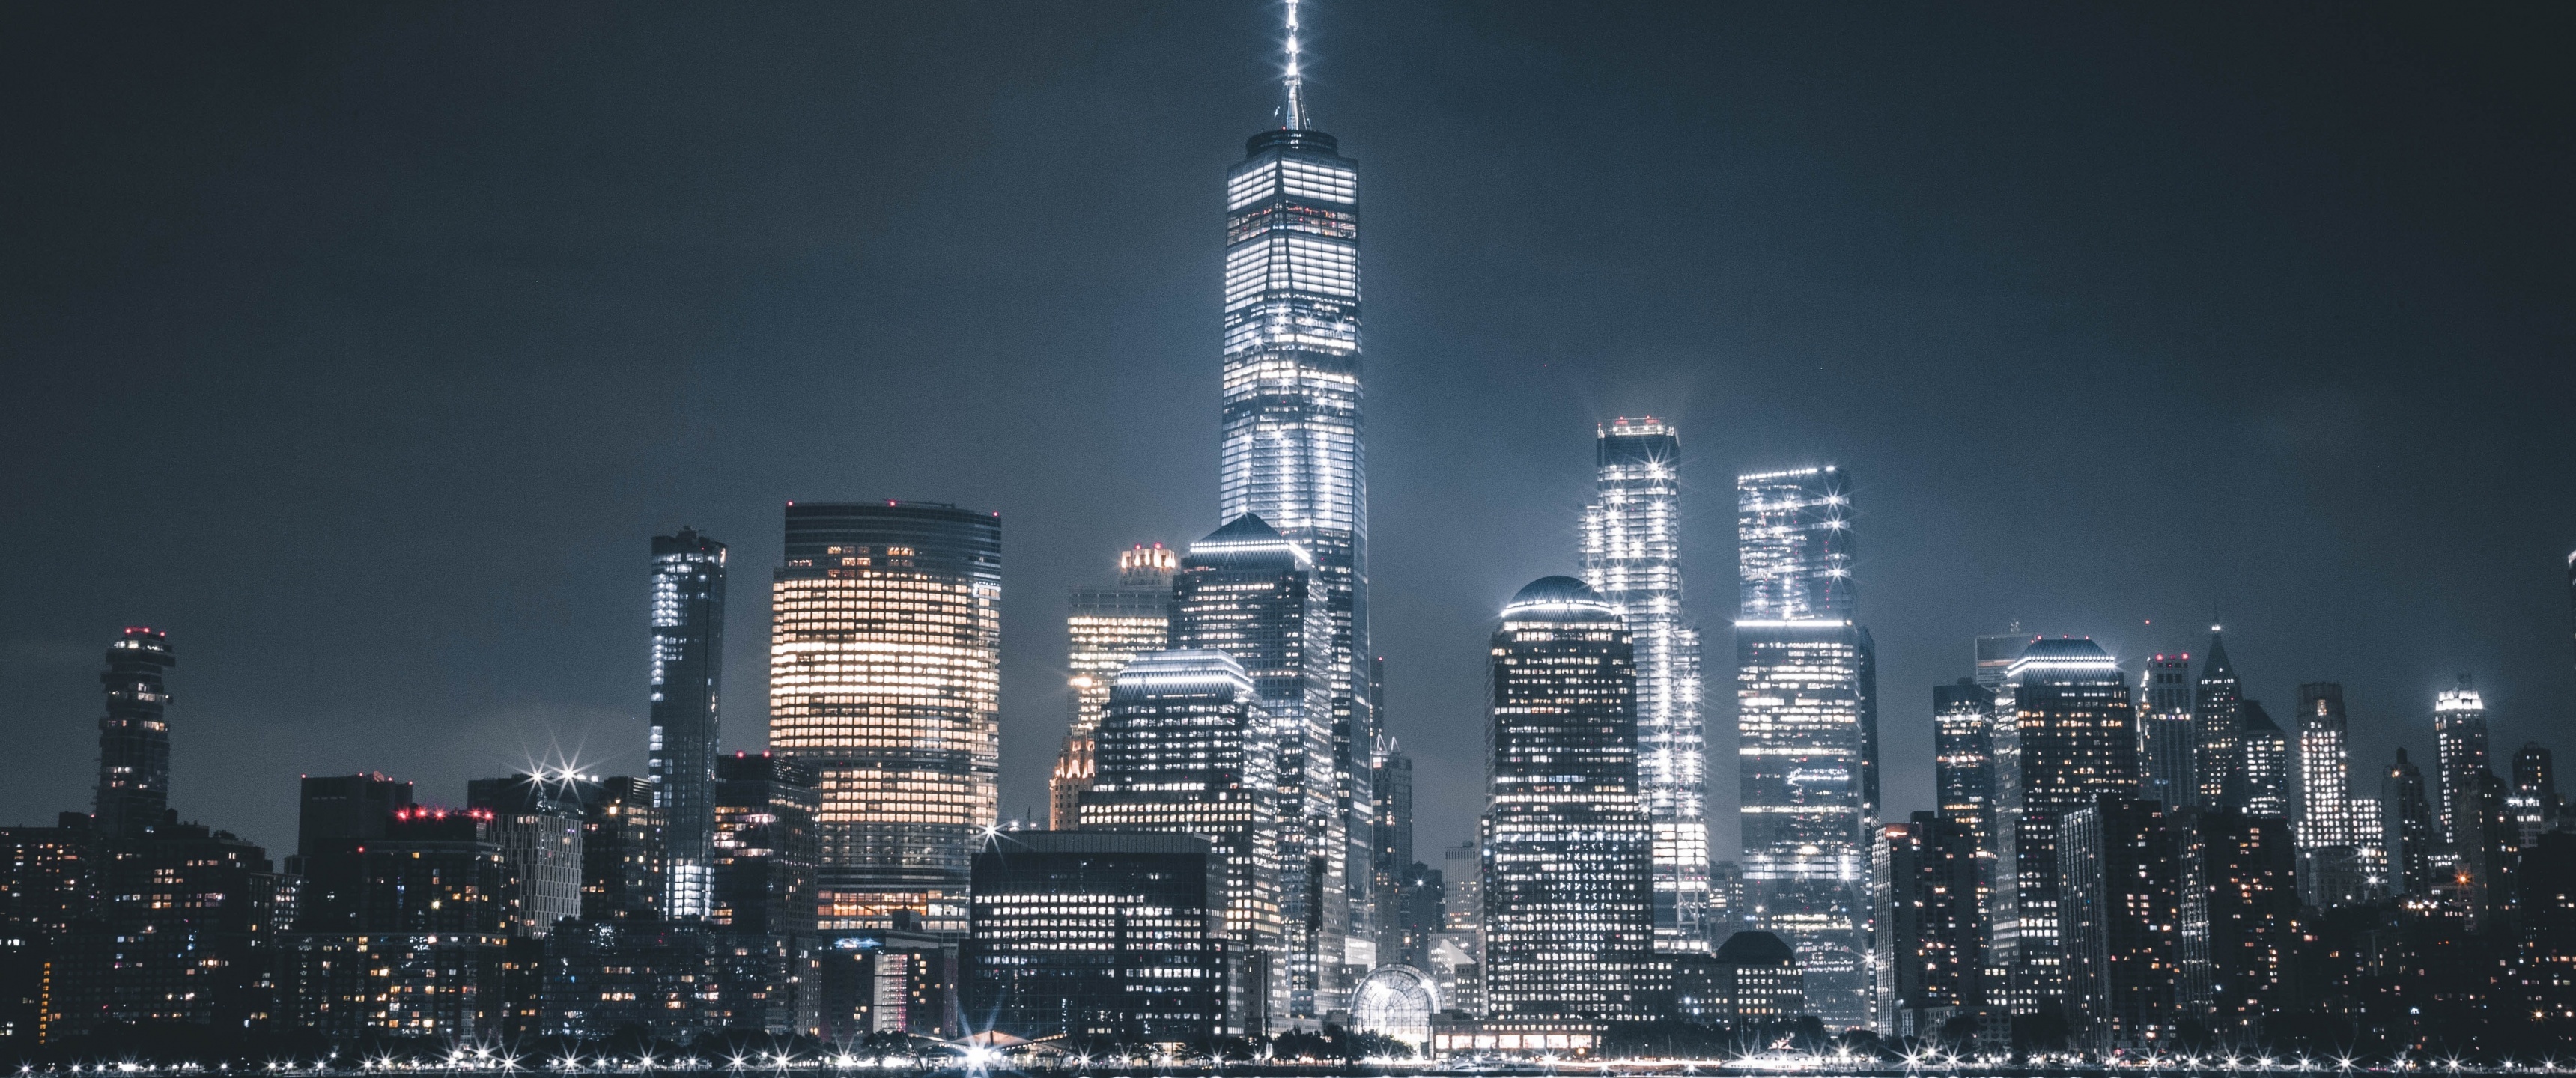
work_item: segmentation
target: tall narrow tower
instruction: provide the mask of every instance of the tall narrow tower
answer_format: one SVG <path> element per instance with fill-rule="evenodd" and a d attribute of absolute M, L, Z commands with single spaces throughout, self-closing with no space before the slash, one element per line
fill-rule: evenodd
<path fill-rule="evenodd" d="M 1331 632 L 1325 662 L 1333 752 L 1331 786 L 1342 823 L 1335 828 L 1339 863 L 1366 865 L 1373 828 L 1368 759 L 1378 733 L 1365 683 L 1368 648 L 1365 461 L 1361 435 L 1360 300 L 1355 162 L 1339 155 L 1337 139 L 1314 128 L 1303 98 L 1297 3 L 1289 2 L 1281 124 L 1248 139 L 1246 159 L 1227 173 L 1219 520 L 1229 522 L 1253 513 L 1312 556 Z M 1365 929 L 1373 908 L 1365 871 L 1350 874 L 1353 927 Z"/>
<path fill-rule="evenodd" d="M 665 910 L 680 918 L 708 915 L 710 842 L 713 826 L 712 790 L 719 739 L 719 702 L 726 578 L 726 545 L 684 527 L 677 535 L 653 537 L 650 622 L 652 635 L 649 764 L 655 804 L 664 821 L 667 846 Z"/>
<path fill-rule="evenodd" d="M 1874 644 L 1853 616 L 1851 505 L 1847 472 L 1827 465 L 1737 478 L 1740 592 L 1736 637 L 1742 860 L 1750 927 L 1776 933 L 1795 949 L 1805 969 L 1806 1007 L 1832 1027 L 1867 1025 L 1873 1019 L 1873 980 L 1866 968 L 1868 845 L 1877 823 L 1877 740 Z"/>
<path fill-rule="evenodd" d="M 2195 748 L 2194 779 L 2198 787 L 2198 803 L 2209 808 L 2228 805 L 2228 782 L 2241 766 L 2239 748 L 2241 686 L 2222 642 L 2221 627 L 2213 624 L 2211 645 L 2195 687 L 2192 708 Z"/>
<path fill-rule="evenodd" d="M 164 631 L 129 626 L 106 651 L 107 669 L 100 675 L 106 698 L 106 714 L 99 720 L 100 750 L 94 810 L 97 827 L 109 835 L 128 836 L 162 819 L 167 806 L 170 776 L 168 728 L 164 711 L 169 700 L 162 673 L 176 664 Z"/>
<path fill-rule="evenodd" d="M 1634 639 L 1640 797 L 1654 825 L 1656 947 L 1663 952 L 1710 951 L 1708 830 L 1705 813 L 1706 757 L 1701 701 L 1699 634 L 1684 614 L 1679 541 L 1678 437 L 1671 426 L 1653 417 L 1622 418 L 1597 430 L 1597 495 L 1582 515 L 1583 578 L 1624 617 Z"/>
<path fill-rule="evenodd" d="M 2440 800 L 2437 809 L 2444 839 L 2455 844 L 2465 841 L 2462 820 L 2470 811 L 2462 806 L 2473 795 L 2478 773 L 2490 770 L 2488 722 L 2481 695 L 2473 688 L 2470 675 L 2460 674 L 2456 689 L 2438 692 L 2434 710 Z"/>

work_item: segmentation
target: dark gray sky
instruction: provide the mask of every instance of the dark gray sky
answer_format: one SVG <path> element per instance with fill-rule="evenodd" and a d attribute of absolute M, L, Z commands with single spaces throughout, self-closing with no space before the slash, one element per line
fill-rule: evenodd
<path fill-rule="evenodd" d="M 613 773 L 641 769 L 646 537 L 690 523 L 734 544 L 726 741 L 761 743 L 766 589 L 787 498 L 933 498 L 1002 512 L 1006 542 L 1005 805 L 1037 807 L 1061 729 L 1062 595 L 1132 541 L 1186 542 L 1214 521 L 1221 174 L 1273 112 L 1274 4 L 11 5 L 1 9 L 0 521 L 14 537 L 0 622 L 0 820 L 32 823 L 89 803 L 101 649 L 127 623 L 173 633 L 176 802 L 191 817 L 291 847 L 295 775 L 382 768 L 442 798 L 560 744 Z M 2576 191 L 2576 6 L 1587 4 L 1309 3 L 1313 111 L 1361 164 L 1377 649 L 1389 657 L 1391 725 L 1421 758 L 1421 847 L 1463 840 L 1479 799 L 1482 651 L 1498 604 L 1529 578 L 1569 570 L 1594 423 L 1625 412 L 1675 416 L 1684 430 L 1691 605 L 1709 631 L 1719 851 L 1733 851 L 1731 478 L 1737 471 L 1837 460 L 1858 477 L 1861 615 L 1880 641 L 1890 807 L 1929 805 L 1929 686 L 1967 672 L 1970 635 L 2007 625 L 2097 636 L 2123 657 L 2201 645 L 2214 610 L 2252 694 L 2286 705 L 2303 679 L 2346 683 L 2365 762 L 2428 740 L 2430 696 L 2465 670 L 2490 694 L 2500 745 L 2565 737 L 2576 702 L 2564 557 L 2576 540 L 2569 191 Z"/>

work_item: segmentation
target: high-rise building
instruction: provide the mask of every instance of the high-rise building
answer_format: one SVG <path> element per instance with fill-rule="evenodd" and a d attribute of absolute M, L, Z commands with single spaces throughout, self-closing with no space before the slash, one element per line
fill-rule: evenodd
<path fill-rule="evenodd" d="M 339 812 L 307 813 L 320 826 L 299 838 L 300 864 L 308 876 L 301 908 L 280 949 L 281 1013 L 288 1022 L 346 1038 L 386 1033 L 452 1039 L 491 1038 L 503 1033 L 509 1017 L 506 967 L 516 935 L 525 946 L 542 946 L 528 936 L 520 871 L 528 863 L 527 850 L 506 849 L 493 809 L 450 810 L 403 805 L 352 836 Z M 359 776 L 364 793 L 383 794 L 388 784 L 376 776 Z M 474 784 L 488 800 L 507 780 L 482 780 Z M 318 792 L 329 799 L 333 788 L 346 780 L 328 780 Z"/>
<path fill-rule="evenodd" d="M 276 939 L 295 898 L 292 880 L 278 875 L 262 849 L 229 833 L 169 819 L 165 809 L 164 819 L 106 841 L 99 880 L 99 907 L 72 927 L 64 960 L 54 974 L 48 1036 L 77 1036 L 113 1024 L 208 1026 L 236 1031 L 267 1022 L 275 1012 Z"/>
<path fill-rule="evenodd" d="M 1241 952 L 1224 930 L 1224 865 L 1205 841 L 1191 835 L 1080 831 L 1001 832 L 973 858 L 971 930 L 962 959 L 966 1011 L 980 1027 L 1024 1038 L 1114 1039 L 1132 1044 L 1162 1041 L 1194 1042 L 1251 1032 L 1240 982 Z"/>
<path fill-rule="evenodd" d="M 1412 759 L 1392 735 L 1382 735 L 1372 762 L 1370 787 L 1375 797 L 1374 879 L 1373 892 L 1391 913 L 1378 923 L 1377 964 L 1409 964 L 1401 956 L 1419 949 L 1408 944 L 1411 914 L 1415 907 L 1411 879 L 1415 873 Z M 1372 658 L 1372 671 L 1382 669 L 1383 658 Z M 1429 900 L 1435 909 L 1440 897 L 1434 893 Z M 1381 706 L 1375 711 L 1382 719 L 1385 713 Z"/>
<path fill-rule="evenodd" d="M 176 663 L 164 631 L 130 626 L 109 646 L 101 679 L 106 698 L 106 714 L 99 720 L 100 748 L 94 810 L 99 830 L 111 836 L 126 836 L 162 822 L 167 809 L 170 775 L 170 747 L 166 708 L 170 700 L 163 673 Z"/>
<path fill-rule="evenodd" d="M 2192 712 L 2193 685 L 2190 673 L 2191 657 L 2186 653 L 2158 654 L 2147 661 L 2137 697 L 2139 754 L 2141 772 L 2140 797 L 2177 809 L 2194 804 L 2199 796 L 2195 775 L 2195 739 Z"/>
<path fill-rule="evenodd" d="M 1223 932 L 1242 947 L 1250 962 L 1256 1011 L 1269 1019 L 1289 1019 L 1288 965 L 1282 945 L 1277 755 L 1271 718 L 1244 667 L 1227 653 L 1200 649 L 1150 652 L 1131 661 L 1115 677 L 1104 717 L 1096 732 L 1098 766 L 1093 787 L 1084 793 L 1077 812 L 1083 829 L 1183 833 L 1204 840 L 1222 878 Z"/>
<path fill-rule="evenodd" d="M 2092 805 L 2060 815 L 2056 840 L 2068 1019 L 2078 1042 L 2092 1052 L 2146 1054 L 2173 1046 L 2181 1021 L 2178 935 L 2183 881 L 2165 807 L 2156 801 L 2104 794 Z"/>
<path fill-rule="evenodd" d="M 786 508 L 785 563 L 773 575 L 768 746 L 816 768 L 820 787 L 818 898 L 827 929 L 890 928 L 897 911 L 910 910 L 929 928 L 962 929 L 963 896 L 974 848 L 998 817 L 998 713 L 1001 558 L 999 516 L 940 503 L 886 501 L 881 503 L 790 503 Z"/>
<path fill-rule="evenodd" d="M 1990 692 L 2000 693 L 2008 686 L 2010 665 L 2020 658 L 2022 652 L 2035 638 L 2032 634 L 2020 632 L 2020 623 L 2015 622 L 2010 631 L 1996 634 L 1980 634 L 1975 640 L 1974 680 L 1976 684 Z"/>
<path fill-rule="evenodd" d="M 1338 1005 L 1346 937 L 1352 927 L 1343 818 L 1335 802 L 1329 663 L 1331 622 L 1310 554 L 1249 513 L 1191 545 L 1175 580 L 1171 649 L 1223 652 L 1242 666 L 1270 720 L 1278 790 L 1281 932 L 1288 965 L 1288 1013 L 1317 1019 Z"/>
<path fill-rule="evenodd" d="M 2457 807 L 2472 787 L 2476 773 L 2490 769 L 2487 715 L 2480 695 L 2473 689 L 2469 675 L 2460 674 L 2456 688 L 2438 692 L 2433 715 L 2439 775 L 2439 819 L 2444 840 L 2455 843 L 2461 841 Z"/>
<path fill-rule="evenodd" d="M 1876 948 L 1877 1030 L 1882 1037 L 1928 1037 L 1937 1035 L 1945 1022 L 1983 1003 L 1985 926 L 1976 835 L 1964 821 L 1933 812 L 1916 812 L 1908 823 L 1884 825 L 1873 849 L 1873 915 Z M 1962 688 L 1982 692 L 1969 680 Z"/>
<path fill-rule="evenodd" d="M 1526 585 L 1505 607 L 1491 649 L 1488 791 L 1484 872 L 1486 1008 L 1493 1019 L 1644 1019 L 1656 1014 L 1651 824 L 1638 798 L 1632 641 L 1616 609 L 1578 579 L 1551 576 Z"/>
<path fill-rule="evenodd" d="M 707 868 L 713 823 L 709 798 L 719 743 L 719 695 L 722 665 L 727 552 L 725 545 L 686 527 L 675 535 L 653 537 L 650 618 L 652 641 L 650 690 L 649 769 L 666 841 L 665 906 L 672 916 L 697 917 L 708 914 Z"/>
<path fill-rule="evenodd" d="M 2352 793 L 2348 730 L 2342 687 L 2331 682 L 2301 685 L 2298 718 L 2299 806 L 2293 833 L 2297 844 L 2302 901 L 2322 909 L 2351 905 L 2377 896 L 2374 878 L 2382 875 L 2379 859 L 2365 852 L 2376 843 L 2364 841 L 2363 832 L 2377 833 L 2375 820 L 2365 829 Z"/>
<path fill-rule="evenodd" d="M 1069 594 L 1067 624 L 1070 713 L 1067 737 L 1050 780 L 1049 828 L 1072 829 L 1082 790 L 1088 789 L 1095 770 L 1093 737 L 1105 712 L 1112 680 L 1131 658 L 1166 647 L 1178 552 L 1158 544 L 1133 546 L 1119 555 L 1119 579 L 1115 588 L 1074 587 Z"/>
<path fill-rule="evenodd" d="M 2433 811 L 2421 770 L 2400 747 L 2391 765 L 2384 769 L 2381 800 L 2387 867 L 2387 885 L 2391 895 L 2420 896 L 2429 894 L 2432 886 L 2432 857 L 2442 842 L 2438 815 Z"/>
<path fill-rule="evenodd" d="M 98 912 L 107 845 L 87 813 L 61 812 L 55 827 L 0 827 L 0 1039 L 17 1046 L 47 1043 L 57 1021 L 52 978 L 65 967 L 75 925 Z"/>
<path fill-rule="evenodd" d="M 650 778 L 615 776 L 601 780 L 583 804 L 582 881 L 582 917 L 587 921 L 660 919 L 666 894 L 663 827 Z"/>
<path fill-rule="evenodd" d="M 2286 821 L 2233 810 L 2209 810 L 2198 815 L 2198 842 L 2184 847 L 2198 857 L 2183 866 L 2187 901 L 2205 904 L 2205 919 L 2186 914 L 2184 920 L 2207 924 L 2209 999 L 2213 1025 L 2221 1030 L 2259 1033 L 2263 1016 L 2279 1011 L 2289 989 L 2299 907 L 2292 845 Z"/>
<path fill-rule="evenodd" d="M 2518 828 L 2509 804 L 2509 786 L 2489 769 L 2481 767 L 2464 778 L 2455 808 L 2457 829 L 2452 846 L 2460 877 L 2466 881 L 2461 896 L 2471 929 L 2483 932 L 2507 922 L 2514 892 L 2514 876 L 2518 859 Z"/>
<path fill-rule="evenodd" d="M 1740 594 L 1736 632 L 1742 867 L 1748 908 L 1735 923 L 1776 933 L 1796 950 L 1805 971 L 1805 1003 L 1831 1028 L 1867 1026 L 1873 1019 L 1873 981 L 1865 966 L 1867 849 L 1877 818 L 1875 651 L 1869 634 L 1853 620 L 1853 553 L 1848 472 L 1826 466 L 1739 476 L 1737 487 Z"/>
<path fill-rule="evenodd" d="M 2192 711 L 2195 734 L 2195 779 L 2199 788 L 2198 803 L 2205 806 L 2228 805 L 2228 785 L 2239 769 L 2237 737 L 2240 726 L 2241 685 L 2224 647 L 2220 627 L 2213 624 L 2211 645 L 2194 688 Z"/>
<path fill-rule="evenodd" d="M 1373 829 L 1367 767 L 1379 731 L 1365 684 L 1369 626 L 1365 455 L 1361 433 L 1362 389 L 1356 161 L 1340 156 L 1337 139 L 1313 127 L 1303 100 L 1294 4 L 1289 9 L 1282 124 L 1247 139 L 1245 160 L 1227 171 L 1219 520 L 1256 515 L 1310 555 L 1328 630 L 1322 662 L 1331 753 L 1327 772 L 1318 777 L 1341 817 L 1330 828 L 1335 866 L 1366 866 Z M 1342 879 L 1334 920 L 1358 931 L 1326 930 L 1331 946 L 1373 950 L 1370 874 L 1360 869 Z M 1318 956 L 1336 975 L 1358 952 Z"/>
<path fill-rule="evenodd" d="M 2230 778 L 2228 802 L 2256 817 L 2290 819 L 2292 782 L 2289 737 L 2256 699 L 2244 699 L 2239 703 L 2240 725 L 2237 735 L 2236 768 Z"/>
<path fill-rule="evenodd" d="M 1707 952 L 1710 948 L 1705 733 L 1700 711 L 1701 682 L 1699 632 L 1685 614 L 1679 540 L 1678 436 L 1671 425 L 1652 417 L 1619 419 L 1596 430 L 1597 494 L 1582 516 L 1583 578 L 1624 617 L 1635 642 L 1637 687 L 1636 705 L 1641 793 L 1655 828 L 1656 947 L 1663 952 Z"/>
<path fill-rule="evenodd" d="M 413 783 L 372 772 L 346 776 L 301 776 L 297 856 L 289 858 L 287 872 L 296 875 L 306 874 L 299 860 L 343 841 L 363 841 L 383 837 L 395 812 L 413 805 Z"/>
<path fill-rule="evenodd" d="M 798 759 L 768 753 L 737 752 L 717 759 L 711 806 L 715 827 L 711 842 L 709 919 L 737 934 L 780 935 L 813 932 L 818 921 L 815 888 L 818 845 L 815 821 L 821 802 L 813 769 Z"/>
<path fill-rule="evenodd" d="M 2526 850 L 2534 848 L 2540 835 L 2559 828 L 2564 817 L 2564 806 L 2555 789 L 2553 764 L 2551 751 L 2535 742 L 2526 744 L 2516 752 L 2512 764 L 2510 804 L 2516 820 L 2520 847 Z"/>
<path fill-rule="evenodd" d="M 544 938 L 560 920 L 580 917 L 583 905 L 584 855 L 584 803 L 597 781 L 577 776 L 522 773 L 502 778 L 469 781 L 468 807 L 490 813 L 488 831 L 501 850 L 515 886 L 505 895 L 513 935 Z"/>
<path fill-rule="evenodd" d="M 2014 714 L 1996 730 L 1999 869 L 2013 882 L 1998 888 L 1996 941 L 2000 964 L 2013 971 L 2010 1004 L 2019 1011 L 2056 1002 L 2064 992 L 2056 846 L 2059 816 L 2095 804 L 2101 796 L 2132 796 L 2138 775 L 2130 686 L 2112 658 L 2090 639 L 2057 638 L 2033 641 L 2014 666 Z"/>
<path fill-rule="evenodd" d="M 1964 677 L 1954 684 L 1934 687 L 1935 749 L 1937 800 L 1940 816 L 1966 828 L 1982 858 L 1991 859 L 1995 783 L 1992 730 L 1993 693 Z"/>

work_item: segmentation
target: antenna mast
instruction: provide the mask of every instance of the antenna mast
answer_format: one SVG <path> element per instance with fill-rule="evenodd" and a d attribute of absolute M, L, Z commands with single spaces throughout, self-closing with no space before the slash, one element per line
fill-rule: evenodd
<path fill-rule="evenodd" d="M 1305 110 L 1302 95 L 1298 10 L 1300 0 L 1286 0 L 1286 64 L 1283 81 L 1286 93 L 1287 129 L 1301 130 L 1306 127 Z"/>

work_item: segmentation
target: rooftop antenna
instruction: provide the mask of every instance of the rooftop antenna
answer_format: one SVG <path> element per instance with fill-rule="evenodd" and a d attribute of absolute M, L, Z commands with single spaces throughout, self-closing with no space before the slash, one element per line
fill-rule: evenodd
<path fill-rule="evenodd" d="M 1287 127 L 1292 130 L 1303 130 L 1306 126 L 1304 104 L 1302 98 L 1298 9 L 1300 0 L 1286 0 L 1286 63 L 1283 80 L 1286 95 Z"/>

